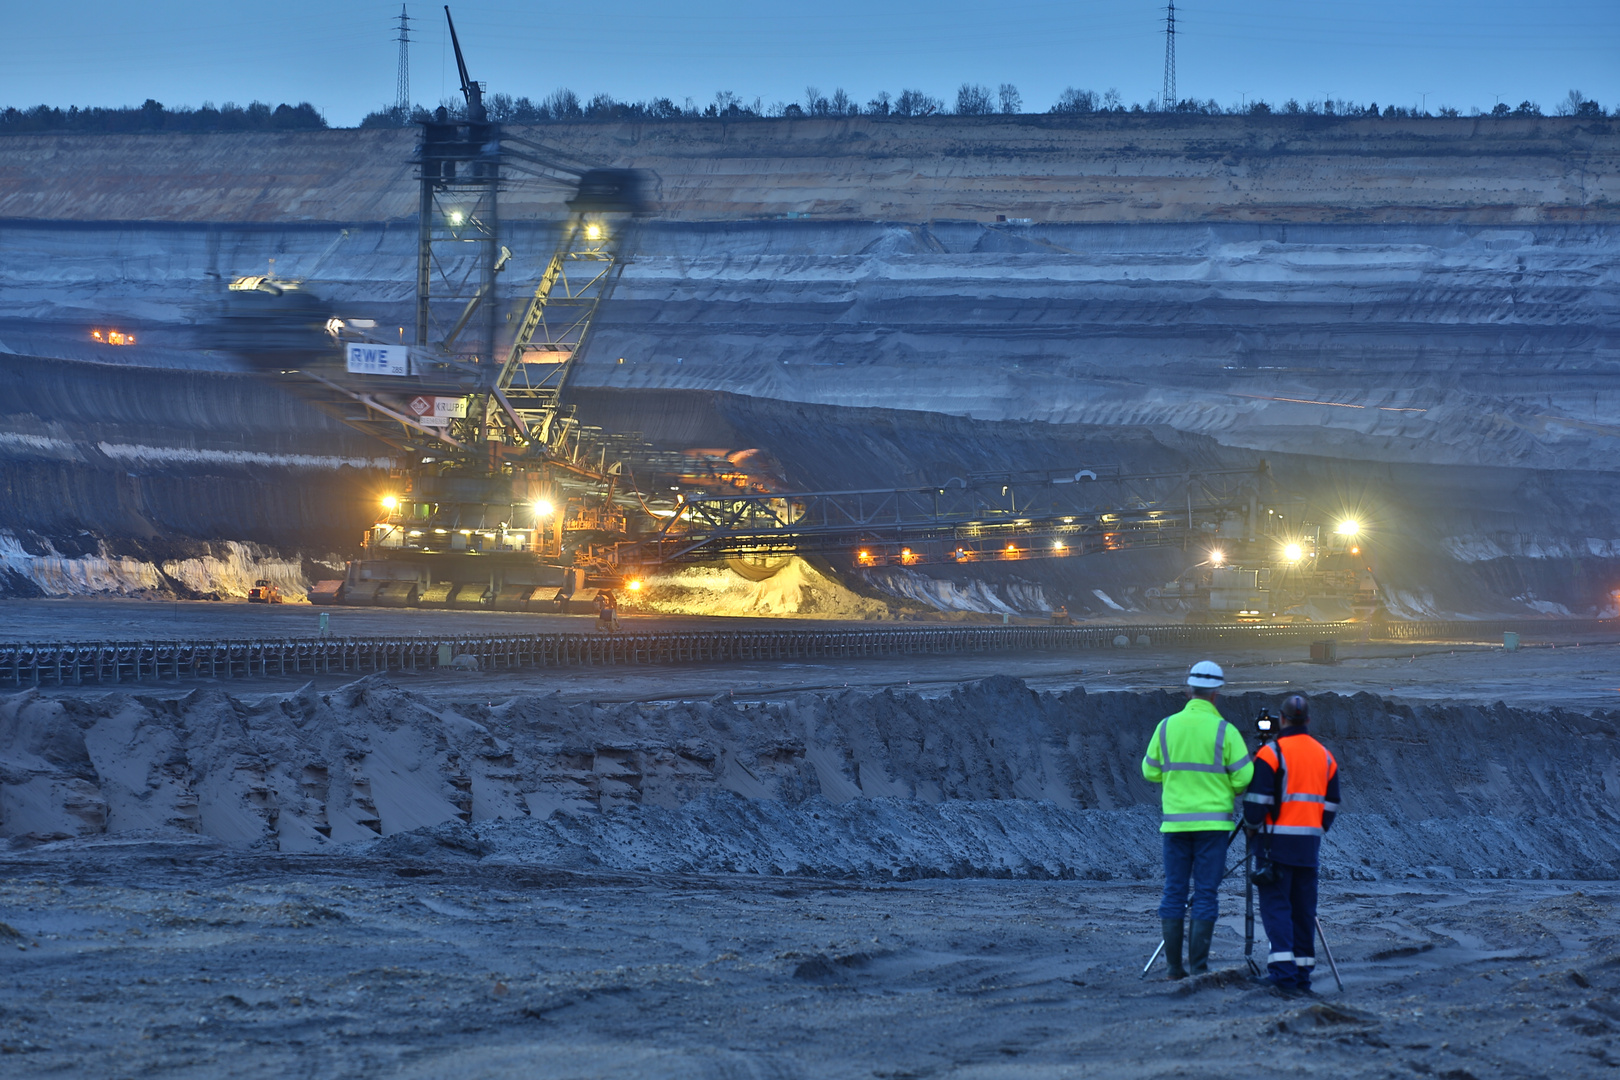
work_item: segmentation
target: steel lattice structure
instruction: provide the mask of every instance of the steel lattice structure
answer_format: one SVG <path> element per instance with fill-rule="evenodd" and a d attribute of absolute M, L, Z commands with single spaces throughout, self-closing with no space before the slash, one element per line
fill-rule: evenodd
<path fill-rule="evenodd" d="M 1183 544 L 1218 531 L 1224 516 L 1262 500 L 1271 481 L 1265 465 L 1257 469 L 1141 474 L 1092 470 L 978 474 L 918 488 L 710 496 L 685 499 L 668 517 L 656 536 L 621 549 L 621 562 L 650 564 L 810 553 L 835 553 L 869 565 L 1065 556 L 1146 545 Z"/>
<path fill-rule="evenodd" d="M 400 116 L 400 121 L 408 119 L 411 106 L 409 72 L 409 24 L 411 20 L 408 14 L 406 5 L 402 4 L 401 13 L 396 17 L 397 27 L 397 41 L 399 45 L 398 67 L 396 81 L 396 91 L 395 108 Z"/>
<path fill-rule="evenodd" d="M 1176 80 L 1176 55 L 1175 38 L 1176 34 L 1175 9 L 1173 0 L 1168 0 L 1165 24 L 1166 39 L 1164 69 L 1160 105 L 1160 111 L 1173 111 L 1178 103 Z"/>

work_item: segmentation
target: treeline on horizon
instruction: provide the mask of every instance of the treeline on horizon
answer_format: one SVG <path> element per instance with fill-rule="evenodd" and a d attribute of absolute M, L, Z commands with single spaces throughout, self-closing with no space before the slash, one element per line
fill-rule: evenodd
<path fill-rule="evenodd" d="M 1035 115 L 1039 110 L 1025 110 L 1022 96 L 1014 84 L 1004 82 L 995 93 L 986 85 L 962 83 L 952 103 L 911 88 L 895 96 L 883 91 L 862 106 L 840 87 L 828 95 L 808 86 L 803 101 L 764 103 L 757 96 L 750 104 L 732 91 L 719 91 L 712 102 L 701 106 L 688 97 L 681 105 L 668 98 L 634 102 L 622 102 L 605 93 L 584 101 L 569 89 L 560 89 L 538 102 L 497 92 L 485 100 L 490 120 L 506 123 L 742 118 L 792 118 L 830 116 L 928 117 L 942 115 Z M 1324 116 L 1345 118 L 1532 117 L 1546 116 L 1539 104 L 1526 100 L 1515 106 L 1500 102 L 1489 111 L 1441 106 L 1433 114 L 1419 107 L 1355 103 L 1344 99 L 1292 100 L 1275 105 L 1260 99 L 1222 105 L 1214 99 L 1187 98 L 1163 109 L 1157 100 L 1126 105 L 1114 88 L 1101 93 L 1070 87 L 1043 113 L 1070 116 L 1117 114 L 1270 116 L 1275 115 Z M 361 128 L 406 126 L 430 118 L 426 109 L 418 105 L 407 113 L 396 107 L 378 109 L 362 119 Z M 1600 118 L 1608 116 L 1600 104 L 1574 89 L 1553 108 L 1553 115 Z M 458 99 L 447 99 L 439 104 L 451 117 L 463 118 L 466 106 Z"/>
<path fill-rule="evenodd" d="M 42 104 L 25 110 L 9 107 L 0 112 L 0 133 L 90 132 L 109 133 L 158 132 L 304 131 L 329 128 L 323 115 L 310 103 L 270 105 L 256 100 L 244 107 L 230 102 L 218 107 L 208 103 L 195 109 L 189 107 L 169 108 L 151 98 L 139 107 L 106 108 L 98 107 L 63 109 Z"/>
<path fill-rule="evenodd" d="M 584 101 L 569 89 L 559 89 L 538 102 L 497 92 L 486 100 L 490 119 L 503 123 L 534 124 L 583 121 L 784 118 L 861 116 L 895 117 L 1037 115 L 1041 110 L 1027 110 L 1016 86 L 1007 82 L 993 92 L 986 85 L 963 83 L 952 103 L 911 88 L 895 96 L 883 91 L 862 105 L 840 88 L 827 95 L 809 86 L 802 102 L 747 102 L 731 91 L 722 91 L 702 107 L 689 98 L 678 104 L 668 97 L 627 103 L 604 93 Z M 150 98 L 141 107 L 8 107 L 0 111 L 0 134 L 65 132 L 104 133 L 276 131 L 326 130 L 331 126 L 311 103 L 269 105 L 262 103 L 168 107 Z M 1515 107 L 1503 102 L 1487 110 L 1440 106 L 1433 114 L 1421 108 L 1327 99 L 1272 103 L 1259 99 L 1221 105 L 1214 99 L 1187 98 L 1163 109 L 1156 100 L 1126 105 L 1116 90 L 1102 92 L 1069 88 L 1043 114 L 1065 116 L 1124 114 L 1175 116 L 1309 116 L 1347 118 L 1538 117 L 1547 115 L 1537 103 L 1525 99 Z M 1560 117 L 1620 118 L 1620 107 L 1608 114 L 1598 102 L 1573 89 L 1550 113 Z M 403 127 L 429 118 L 430 111 L 418 105 L 412 109 L 382 108 L 365 116 L 360 128 Z M 461 118 L 466 106 L 456 98 L 440 103 L 450 116 Z"/>

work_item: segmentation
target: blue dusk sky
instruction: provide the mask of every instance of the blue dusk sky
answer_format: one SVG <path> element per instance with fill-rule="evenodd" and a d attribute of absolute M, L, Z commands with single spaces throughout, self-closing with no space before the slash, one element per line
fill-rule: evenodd
<path fill-rule="evenodd" d="M 473 76 L 494 91 L 539 99 L 564 86 L 586 99 L 602 91 L 629 101 L 663 96 L 703 106 L 724 90 L 766 105 L 803 99 L 807 85 L 865 102 L 879 91 L 921 90 L 951 102 L 960 83 L 1016 84 L 1028 111 L 1045 111 L 1066 87 L 1118 91 L 1126 103 L 1156 98 L 1163 74 L 1164 6 L 1138 0 L 1016 0 L 992 4 L 944 0 L 823 0 L 790 4 L 739 0 L 550 5 L 494 0 L 459 0 L 451 6 Z M 1548 112 L 1574 88 L 1611 110 L 1620 102 L 1620 2 L 1577 0 L 1546 4 L 1484 0 L 1373 0 L 1329 5 L 1287 0 L 1188 0 L 1177 8 L 1178 96 L 1220 101 L 1332 99 L 1464 109 L 1533 100 Z M 246 5 L 176 0 L 70 0 L 28 4 L 11 0 L 0 40 L 0 106 L 136 105 L 152 97 L 168 106 L 309 100 L 336 126 L 350 125 L 394 97 L 397 54 L 393 25 L 399 3 L 295 0 Z M 431 106 L 458 88 L 440 4 L 412 3 L 412 100 Z"/>

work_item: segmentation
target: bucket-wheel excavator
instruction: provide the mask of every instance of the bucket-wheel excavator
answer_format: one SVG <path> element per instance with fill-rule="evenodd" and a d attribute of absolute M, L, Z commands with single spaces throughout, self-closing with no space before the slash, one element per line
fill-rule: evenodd
<path fill-rule="evenodd" d="M 293 329 L 268 319 L 239 321 L 233 348 L 281 371 L 285 386 L 339 420 L 391 446 L 399 464 L 345 581 L 323 583 L 310 594 L 321 602 L 594 611 L 595 588 L 618 586 L 658 567 L 683 562 L 726 562 L 756 580 L 794 554 L 816 554 L 854 570 L 1063 557 L 1142 546 L 1179 546 L 1194 555 L 1195 572 L 1160 592 L 1163 599 L 1225 618 L 1270 617 L 1276 609 L 1252 567 L 1278 565 L 1308 593 L 1319 577 L 1316 541 L 1304 546 L 1298 510 L 1284 511 L 1266 468 L 1143 475 L 1098 468 L 957 477 L 908 489 L 789 492 L 756 452 L 664 451 L 580 423 L 564 400 L 569 373 L 619 275 L 637 219 L 649 211 L 639 173 L 577 161 L 489 120 L 480 84 L 472 81 L 446 7 L 466 109 L 424 117 L 414 157 L 419 198 L 414 339 L 391 340 L 366 320 L 320 316 L 318 303 L 296 283 L 268 277 L 237 280 L 231 287 L 244 300 L 290 302 L 300 320 Z M 502 242 L 498 197 L 504 184 L 563 184 L 569 194 L 555 249 L 521 309 L 501 300 L 497 283 L 515 256 Z"/>
<path fill-rule="evenodd" d="M 342 590 L 323 589 L 352 603 L 528 604 L 532 597 L 583 594 L 586 574 L 609 569 L 613 547 L 629 538 L 623 504 L 639 505 L 620 488 L 622 441 L 580 423 L 561 399 L 573 359 L 586 340 L 594 314 L 617 280 L 625 235 L 645 208 L 638 173 L 574 161 L 530 140 L 505 133 L 487 115 L 481 85 L 470 78 L 448 8 L 446 14 L 465 101 L 463 116 L 442 109 L 423 120 L 414 159 L 419 199 L 414 341 L 392 340 L 369 321 L 331 317 L 324 323 L 325 346 L 311 351 L 305 333 L 281 334 L 290 347 L 268 355 L 289 389 L 327 413 L 389 445 L 400 464 Z M 514 256 L 501 242 L 499 199 L 502 186 L 528 181 L 565 186 L 569 214 L 535 289 L 517 311 L 499 298 L 498 281 Z M 239 279 L 232 291 L 299 296 L 299 283 L 266 278 Z M 255 339 L 237 350 L 264 360 L 260 325 L 236 320 L 235 337 Z M 298 307 L 309 324 L 307 290 Z"/>

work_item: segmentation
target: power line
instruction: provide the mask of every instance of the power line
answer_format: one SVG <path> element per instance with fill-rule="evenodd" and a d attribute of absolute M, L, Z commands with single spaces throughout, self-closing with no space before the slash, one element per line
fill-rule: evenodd
<path fill-rule="evenodd" d="M 402 2 L 401 14 L 397 17 L 397 40 L 399 48 L 395 109 L 402 115 L 408 115 L 411 105 L 409 78 L 409 18 L 406 7 Z"/>
<path fill-rule="evenodd" d="M 1160 109 L 1166 111 L 1173 109 L 1177 103 L 1175 41 L 1175 13 L 1174 0 L 1168 0 L 1165 32 L 1166 38 L 1163 84 L 1160 101 Z"/>

